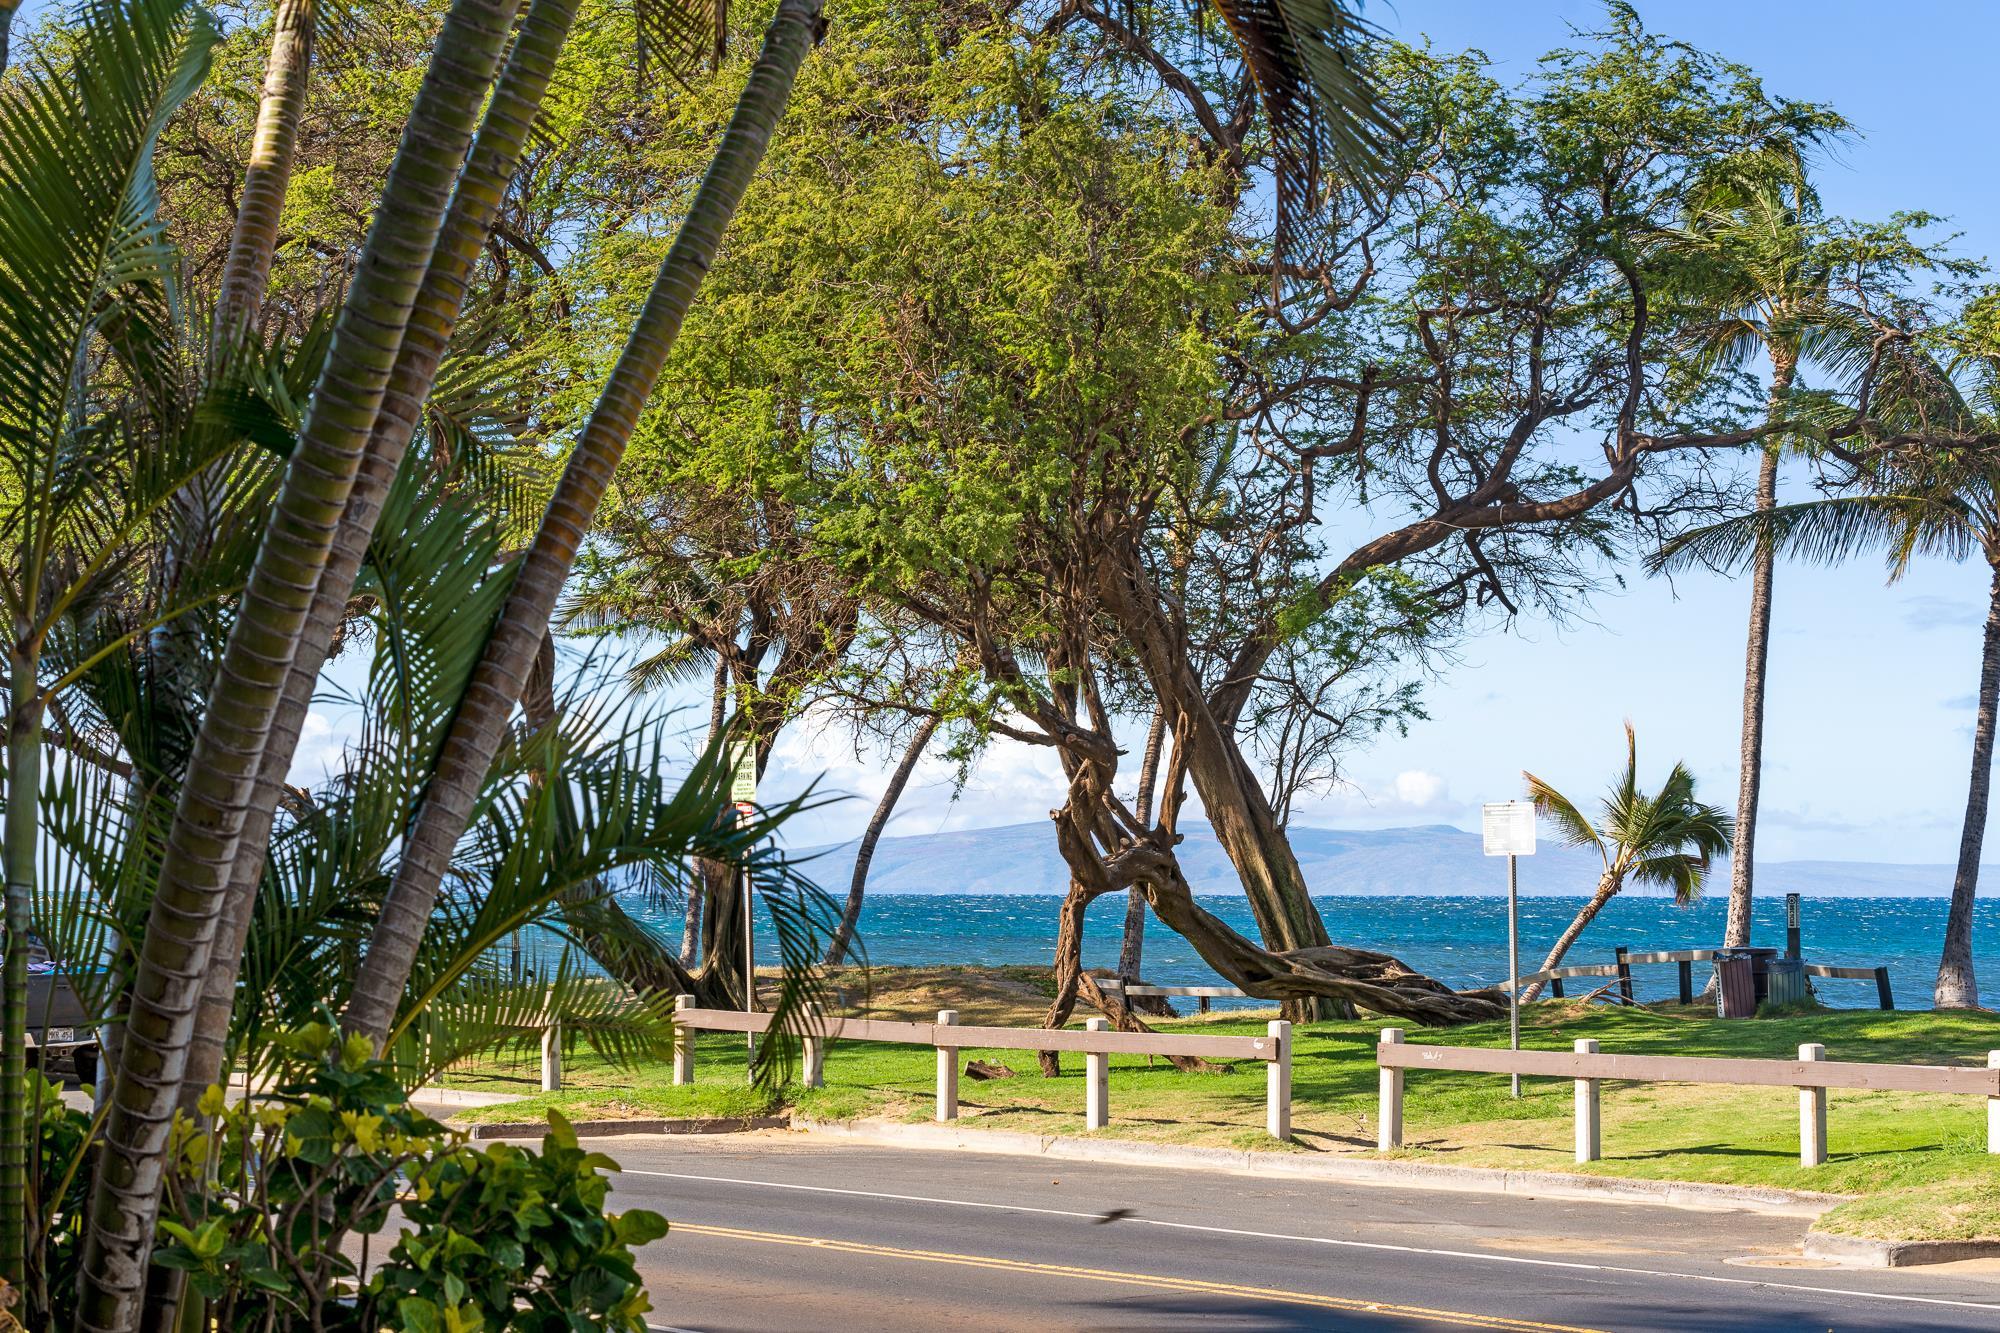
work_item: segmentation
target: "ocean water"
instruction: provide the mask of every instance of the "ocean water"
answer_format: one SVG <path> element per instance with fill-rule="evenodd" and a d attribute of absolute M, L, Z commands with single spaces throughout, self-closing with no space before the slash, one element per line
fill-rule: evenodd
<path fill-rule="evenodd" d="M 1047 964 L 1052 956 L 1059 898 L 1040 895 L 881 895 L 867 898 L 860 924 L 868 959 L 875 964 Z M 1508 971 L 1505 897 L 1327 897 L 1315 899 L 1334 942 L 1392 953 L 1411 966 L 1460 988 L 1504 980 Z M 1948 903 L 1943 898 L 1807 899 L 1802 904 L 1802 953 L 1808 961 L 1843 966 L 1888 965 L 1898 1008 L 1929 1008 Z M 1618 944 L 1637 951 L 1717 947 L 1721 941 L 1726 898 L 1719 893 L 1684 908 L 1661 896 L 1625 895 L 1611 901 L 1568 953 L 1565 964 L 1610 962 Z M 1143 973 L 1154 984 L 1224 984 L 1184 940 L 1149 919 Z M 1580 905 L 1578 898 L 1525 898 L 1520 903 L 1521 969 L 1531 973 Z M 2000 899 L 1975 905 L 1974 947 L 1982 998 L 2000 1005 Z M 1086 920 L 1085 965 L 1115 967 L 1124 910 L 1123 896 L 1096 902 Z M 1837 1007 L 1874 1007 L 1874 982 L 1813 979 L 1822 1002 Z M 1670 965 L 1634 968 L 1635 989 L 1640 1000 L 1671 999 L 1677 992 L 1676 968 Z M 1757 902 L 1752 943 L 1781 948 L 1785 940 L 1783 900 Z M 1254 940 L 1257 932 L 1242 896 L 1202 896 L 1202 905 Z M 760 961 L 777 962 L 775 951 L 760 946 Z M 679 938 L 679 921 L 655 923 Z"/>

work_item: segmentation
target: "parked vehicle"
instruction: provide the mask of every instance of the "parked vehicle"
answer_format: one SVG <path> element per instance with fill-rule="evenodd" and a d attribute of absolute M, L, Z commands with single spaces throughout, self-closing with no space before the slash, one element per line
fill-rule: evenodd
<path fill-rule="evenodd" d="M 95 1084 L 99 1066 L 99 1032 L 88 1009 L 58 965 L 46 959 L 31 961 L 28 982 L 28 1057 L 30 1065 L 47 1069 L 51 1056 L 68 1062 L 80 1084 Z"/>

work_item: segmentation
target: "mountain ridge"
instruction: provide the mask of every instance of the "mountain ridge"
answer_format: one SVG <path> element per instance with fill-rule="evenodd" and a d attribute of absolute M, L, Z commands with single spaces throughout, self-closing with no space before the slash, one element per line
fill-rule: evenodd
<path fill-rule="evenodd" d="M 1491 895 L 1505 893 L 1505 860 L 1483 856 L 1479 835 L 1446 824 L 1382 829 L 1347 829 L 1295 826 L 1290 830 L 1294 851 L 1314 894 L 1358 897 Z M 1067 877 L 1048 822 L 1036 822 L 924 834 L 885 836 L 878 842 L 867 883 L 869 893 L 1057 895 L 1067 888 Z M 1948 897 L 1954 872 L 1950 865 L 1805 860 L 1758 863 L 1757 884 L 1764 894 L 1798 892 L 1815 897 Z M 1593 889 L 1602 865 L 1594 851 L 1562 847 L 1543 837 L 1534 856 L 1520 859 L 1519 877 L 1522 896 L 1581 896 Z M 1198 893 L 1241 894 L 1240 884 L 1207 823 L 1191 821 L 1184 827 L 1180 855 L 1184 872 Z M 797 850 L 805 874 L 831 891 L 844 891 L 850 879 L 858 840 Z M 1726 863 L 1717 863 L 1708 892 L 1727 892 Z M 1626 893 L 1650 892 L 1633 884 Z"/>

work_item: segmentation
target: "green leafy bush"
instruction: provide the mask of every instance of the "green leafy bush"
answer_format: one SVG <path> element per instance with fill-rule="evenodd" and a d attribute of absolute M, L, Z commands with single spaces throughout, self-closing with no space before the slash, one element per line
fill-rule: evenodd
<path fill-rule="evenodd" d="M 326 1024 L 312 1024 L 282 1038 L 277 1090 L 231 1105 L 212 1087 L 199 1106 L 204 1124 L 176 1120 L 174 1163 L 155 1262 L 181 1271 L 219 1328 L 319 1327 L 332 1331 L 396 1330 L 400 1333 L 501 1333 L 588 1329 L 641 1333 L 649 1305 L 630 1248 L 665 1234 L 666 1221 L 652 1212 L 606 1213 L 610 1157 L 582 1151 L 570 1126 L 555 1114 L 540 1153 L 501 1143 L 482 1148 L 413 1108 L 391 1067 L 373 1058 L 366 1038 L 343 1038 Z M 386 1254 L 371 1264 L 367 1241 L 350 1253 L 348 1238 L 378 1236 L 399 1207 L 407 1226 Z"/>

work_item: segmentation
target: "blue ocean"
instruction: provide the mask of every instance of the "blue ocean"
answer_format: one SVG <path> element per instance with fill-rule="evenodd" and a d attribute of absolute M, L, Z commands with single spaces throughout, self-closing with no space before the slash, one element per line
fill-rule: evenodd
<path fill-rule="evenodd" d="M 1059 899 L 1048 895 L 870 895 L 860 925 L 868 959 L 873 964 L 1046 964 L 1051 960 Z M 1458 988 L 1501 981 L 1507 976 L 1506 899 L 1492 896 L 1326 897 L 1315 899 L 1334 942 L 1388 952 Z M 1888 965 L 1898 1008 L 1929 1008 L 1948 904 L 1944 898 L 1807 899 L 1802 910 L 1802 953 L 1809 962 L 1846 966 Z M 1564 963 L 1610 962 L 1619 944 L 1637 950 L 1712 948 L 1721 942 L 1727 895 L 1715 894 L 1685 908 L 1662 896 L 1628 895 L 1612 900 L 1571 950 Z M 1149 920 L 1142 972 L 1154 984 L 1224 984 L 1185 942 L 1154 920 Z M 1536 970 L 1546 950 L 1581 905 L 1577 898 L 1538 897 L 1520 900 L 1522 972 Z M 1982 998 L 2000 1004 L 2000 899 L 1976 906 L 1974 940 Z M 1123 896 L 1096 902 L 1086 922 L 1086 966 L 1116 966 L 1124 908 Z M 1813 983 L 1822 1002 L 1835 1007 L 1874 1007 L 1877 995 L 1871 981 L 1817 980 Z M 1774 898 L 1756 905 L 1753 944 L 1782 947 L 1785 939 L 1783 900 Z M 1634 968 L 1635 990 L 1640 1000 L 1672 999 L 1677 991 L 1675 968 L 1668 966 Z M 1257 934 L 1242 896 L 1204 895 L 1202 905 L 1253 939 Z M 759 961 L 778 962 L 767 930 Z M 679 922 L 659 921 L 677 937 Z"/>

